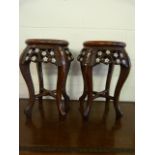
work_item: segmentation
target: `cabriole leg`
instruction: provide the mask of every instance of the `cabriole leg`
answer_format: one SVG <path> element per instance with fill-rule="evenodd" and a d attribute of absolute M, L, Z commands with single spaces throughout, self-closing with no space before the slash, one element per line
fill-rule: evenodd
<path fill-rule="evenodd" d="M 37 62 L 36 66 L 37 65 L 38 78 L 39 82 L 39 93 L 41 94 L 43 91 L 44 86 L 43 81 L 43 75 L 42 70 L 42 66 L 41 62 Z M 39 97 L 39 106 L 42 106 L 42 97 L 43 96 Z"/>
<path fill-rule="evenodd" d="M 110 88 L 111 81 L 114 67 L 114 64 L 109 64 L 108 75 L 107 74 L 106 86 L 105 90 L 107 91 L 107 95 L 109 96 Z M 108 98 L 106 98 L 105 109 L 105 111 L 109 111 L 109 105 L 110 99 Z"/>
<path fill-rule="evenodd" d="M 122 87 L 126 80 L 128 76 L 130 70 L 130 66 L 128 67 L 126 67 L 122 65 L 120 66 L 121 68 L 119 78 L 117 83 L 114 95 L 114 106 L 116 114 L 116 119 L 120 118 L 120 116 L 121 118 L 123 114 L 122 113 L 120 109 L 120 107 L 118 103 L 120 94 Z"/>
<path fill-rule="evenodd" d="M 65 107 L 65 111 L 68 112 L 70 108 L 69 103 L 70 99 L 66 92 L 66 83 L 69 70 L 70 66 L 70 64 L 68 64 L 68 66 L 66 68 L 66 74 L 63 76 L 65 76 L 64 79 L 63 92 L 64 101 Z"/>
<path fill-rule="evenodd" d="M 85 80 L 87 87 L 87 93 L 88 97 L 85 110 L 84 111 L 83 115 L 84 119 L 88 119 L 90 111 L 92 106 L 93 100 L 93 88 L 92 73 L 92 66 L 85 66 L 85 70 L 86 82 Z"/>
<path fill-rule="evenodd" d="M 83 77 L 83 79 L 84 87 L 82 96 L 79 98 L 80 107 L 80 111 L 83 116 L 84 110 L 84 101 L 87 95 L 87 86 L 86 82 L 87 80 L 86 75 L 86 71 L 85 66 L 82 66 L 81 64 L 81 69 Z"/>
<path fill-rule="evenodd" d="M 69 98 L 65 91 L 64 90 L 66 82 L 67 74 L 68 70 L 68 66 L 66 65 L 62 65 L 64 66 L 58 66 L 58 77 L 57 84 L 56 97 L 56 101 L 59 113 L 59 115 L 63 117 L 67 115 L 66 114 L 65 108 L 62 103 L 62 96 L 65 94 L 66 99 L 70 99 Z"/>
<path fill-rule="evenodd" d="M 29 102 L 26 108 L 25 107 L 25 111 L 24 111 L 27 117 L 30 118 L 31 118 L 32 112 L 32 108 L 35 102 L 35 99 L 34 88 L 31 76 L 30 69 L 30 62 L 28 62 L 22 63 L 22 57 L 20 60 L 20 69 L 24 79 L 27 85 L 29 93 Z"/>

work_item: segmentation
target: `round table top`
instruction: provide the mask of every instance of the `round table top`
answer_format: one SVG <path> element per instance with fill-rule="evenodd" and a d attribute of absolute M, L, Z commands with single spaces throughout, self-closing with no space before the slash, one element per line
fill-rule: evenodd
<path fill-rule="evenodd" d="M 26 39 L 26 44 L 31 45 L 54 45 L 67 46 L 69 43 L 65 40 L 50 39 L 28 39 L 27 41 Z"/>
<path fill-rule="evenodd" d="M 124 47 L 127 45 L 123 42 L 111 41 L 99 41 L 95 40 L 97 41 L 87 41 L 82 44 L 87 47 L 87 46 L 90 47 L 94 47 L 92 46 L 96 47 L 109 46 L 115 46 Z"/>

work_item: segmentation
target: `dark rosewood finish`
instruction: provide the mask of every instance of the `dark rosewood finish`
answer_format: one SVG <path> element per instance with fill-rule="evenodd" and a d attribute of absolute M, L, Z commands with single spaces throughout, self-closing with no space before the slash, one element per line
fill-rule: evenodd
<path fill-rule="evenodd" d="M 130 69 L 130 60 L 125 50 L 125 48 L 126 44 L 122 42 L 100 41 L 88 41 L 84 43 L 84 47 L 81 52 L 78 58 L 78 61 L 80 61 L 82 74 L 83 75 L 84 85 L 84 90 L 82 95 L 79 99 L 80 105 L 80 110 L 82 115 L 84 119 L 88 119 L 89 114 L 91 109 L 93 100 L 99 97 L 103 97 L 106 98 L 105 111 L 109 111 L 109 100 L 113 100 L 115 110 L 117 119 L 121 117 L 122 115 L 122 111 L 121 113 L 119 105 L 118 103 L 120 94 L 122 87 L 128 76 Z M 109 67 L 106 83 L 105 90 L 100 92 L 93 91 L 93 82 L 92 71 L 93 67 L 102 63 L 110 66 Z M 109 93 L 111 80 L 114 67 L 114 65 L 119 65 L 120 67 L 120 73 L 118 81 L 115 89 L 114 96 L 110 96 Z M 88 99 L 87 100 L 86 106 L 84 106 L 84 101 L 87 95 Z"/>
<path fill-rule="evenodd" d="M 39 104 L 41 107 L 42 103 L 42 97 L 44 96 L 48 96 L 48 95 L 53 97 L 56 98 L 57 107 L 59 112 L 60 116 L 65 116 L 67 112 L 69 109 L 69 105 L 68 103 L 70 99 L 66 92 L 65 86 L 66 84 L 67 75 L 69 70 L 70 64 L 73 59 L 73 57 L 68 48 L 68 42 L 63 40 L 58 40 L 38 39 L 30 39 L 26 41 L 27 46 L 21 55 L 20 60 L 20 69 L 24 79 L 27 85 L 29 93 L 29 103 L 26 108 L 25 111 L 26 116 L 29 118 L 31 117 L 32 109 L 33 106 L 35 102 L 35 99 L 38 99 L 40 104 Z M 51 63 L 57 66 L 58 68 L 58 75 L 57 86 L 56 90 L 51 91 L 44 88 L 43 79 L 42 67 L 42 63 Z M 36 64 L 38 73 L 39 85 L 39 94 L 35 94 L 32 80 L 30 70 L 30 66 L 31 62 L 37 63 Z M 64 103 L 63 105 L 62 99 L 62 95 L 64 98 Z"/>

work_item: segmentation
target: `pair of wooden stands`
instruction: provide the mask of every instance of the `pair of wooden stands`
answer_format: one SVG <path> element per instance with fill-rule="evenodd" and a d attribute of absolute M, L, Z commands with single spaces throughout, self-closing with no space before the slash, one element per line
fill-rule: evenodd
<path fill-rule="evenodd" d="M 66 83 L 67 75 L 69 71 L 70 65 L 73 60 L 73 57 L 68 47 L 69 42 L 62 40 L 58 40 L 36 39 L 30 39 L 26 41 L 27 46 L 21 55 L 20 60 L 20 69 L 23 76 L 27 85 L 29 93 L 29 103 L 25 109 L 25 113 L 28 118 L 31 118 L 32 109 L 36 99 L 38 99 L 41 106 L 42 102 L 42 96 L 53 96 L 56 100 L 59 116 L 64 118 L 69 110 L 69 103 L 70 99 L 66 92 Z M 115 110 L 116 114 L 116 118 L 120 118 L 122 116 L 122 112 L 120 111 L 119 102 L 118 104 L 120 94 L 122 87 L 128 76 L 130 69 L 130 60 L 125 50 L 126 44 L 121 42 L 99 41 L 88 41 L 83 43 L 84 47 L 81 52 L 77 59 L 80 63 L 84 82 L 84 88 L 82 96 L 79 99 L 80 107 L 80 111 L 84 119 L 88 119 L 89 114 L 92 106 L 93 100 L 99 97 L 103 97 L 106 98 L 105 110 L 109 110 L 109 101 L 113 100 Z M 93 91 L 93 80 L 92 73 L 93 67 L 102 63 L 110 66 L 109 67 L 106 83 L 105 90 L 100 92 Z M 57 84 L 56 90 L 51 91 L 44 88 L 42 67 L 42 63 L 50 63 L 54 64 L 58 67 L 58 71 Z M 39 94 L 35 94 L 34 88 L 30 71 L 30 63 L 32 62 L 36 63 L 37 67 L 38 74 L 39 80 Z M 111 82 L 114 65 L 120 65 L 120 73 L 118 81 L 115 89 L 114 96 L 110 96 L 109 92 L 110 88 L 110 84 Z M 87 98 L 86 106 L 84 103 L 86 96 Z M 64 98 L 64 103 L 62 100 L 62 95 Z"/>

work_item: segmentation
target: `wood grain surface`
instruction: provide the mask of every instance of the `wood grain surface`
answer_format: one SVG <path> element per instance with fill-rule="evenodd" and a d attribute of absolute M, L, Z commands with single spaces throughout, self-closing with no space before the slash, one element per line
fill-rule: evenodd
<path fill-rule="evenodd" d="M 32 114 L 32 120 L 27 120 L 24 114 L 24 109 L 29 100 L 25 99 L 20 99 L 19 109 L 20 117 L 19 123 L 20 127 L 19 137 L 20 147 L 20 155 L 37 155 L 46 154 L 48 155 L 53 154 L 62 155 L 69 154 L 76 155 L 81 154 L 86 155 L 90 153 L 93 154 L 116 155 L 133 155 L 135 146 L 134 142 L 135 140 L 134 135 L 135 131 L 134 126 L 134 103 L 124 102 L 120 103 L 124 115 L 121 120 L 117 121 L 115 119 L 115 115 L 113 106 L 110 102 L 110 110 L 108 114 L 103 114 L 104 108 L 104 102 L 94 101 L 93 106 L 91 113 L 90 119 L 87 121 L 83 121 L 80 114 L 79 110 L 79 106 L 77 101 L 71 101 L 71 107 L 70 111 L 65 120 L 59 120 L 58 113 L 55 101 L 51 100 L 43 100 L 43 106 L 39 109 L 37 102 L 35 105 Z"/>

